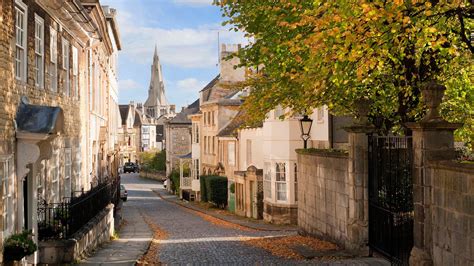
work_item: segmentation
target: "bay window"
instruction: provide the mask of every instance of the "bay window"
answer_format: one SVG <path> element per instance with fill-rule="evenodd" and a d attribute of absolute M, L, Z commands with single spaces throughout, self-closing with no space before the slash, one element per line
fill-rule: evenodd
<path fill-rule="evenodd" d="M 286 174 L 286 170 L 285 163 L 276 163 L 275 166 L 275 174 L 276 194 L 276 199 L 279 201 L 286 201 L 287 199 L 287 191 Z"/>

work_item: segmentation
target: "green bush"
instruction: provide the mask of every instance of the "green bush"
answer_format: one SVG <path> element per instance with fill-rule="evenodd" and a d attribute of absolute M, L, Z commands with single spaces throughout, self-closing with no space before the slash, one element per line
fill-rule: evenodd
<path fill-rule="evenodd" d="M 166 169 L 166 154 L 165 150 L 160 152 L 142 152 L 140 155 L 140 160 L 142 165 L 142 169 L 149 172 L 165 171 Z"/>
<path fill-rule="evenodd" d="M 200 185 L 201 201 L 203 202 L 207 202 L 208 200 L 207 195 L 206 184 L 206 180 L 208 176 L 200 176 Z"/>
<path fill-rule="evenodd" d="M 235 194 L 235 183 L 231 183 L 233 184 L 230 184 L 229 189 L 232 194 Z"/>
<path fill-rule="evenodd" d="M 180 186 L 180 176 L 179 172 L 175 171 L 174 171 L 170 174 L 169 178 L 171 181 L 171 190 L 175 192 L 176 194 L 179 190 Z"/>
<path fill-rule="evenodd" d="M 228 182 L 226 177 L 218 176 L 201 176 L 201 188 L 203 188 L 203 183 L 205 188 L 201 190 L 201 199 L 205 198 L 207 201 L 211 202 L 220 208 L 224 208 L 227 204 L 228 186 Z"/>
<path fill-rule="evenodd" d="M 5 261 L 19 261 L 24 257 L 32 254 L 38 249 L 36 245 L 33 240 L 33 236 L 31 230 L 25 230 L 21 233 L 15 234 L 6 239 L 4 246 L 4 251 L 3 253 Z"/>

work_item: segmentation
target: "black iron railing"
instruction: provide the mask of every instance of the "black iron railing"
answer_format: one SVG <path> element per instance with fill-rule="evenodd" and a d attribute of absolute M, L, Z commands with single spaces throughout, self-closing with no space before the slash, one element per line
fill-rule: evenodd
<path fill-rule="evenodd" d="M 84 193 L 77 197 L 67 198 L 61 203 L 48 203 L 45 201 L 40 202 L 38 206 L 38 228 L 40 240 L 55 239 L 65 239 L 69 238 L 86 224 L 94 217 L 98 214 L 110 203 L 117 203 L 119 198 L 119 189 L 118 182 L 101 184 Z"/>
<path fill-rule="evenodd" d="M 369 141 L 369 248 L 378 252 L 389 258 L 393 265 L 408 265 L 408 260 L 413 244 L 413 183 L 412 176 L 413 150 L 411 137 L 381 136 L 370 136 Z"/>

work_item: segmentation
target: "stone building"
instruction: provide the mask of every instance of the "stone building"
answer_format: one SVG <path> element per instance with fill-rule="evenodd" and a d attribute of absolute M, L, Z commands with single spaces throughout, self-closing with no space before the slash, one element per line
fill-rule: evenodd
<path fill-rule="evenodd" d="M 94 0 L 67 2 L 55 0 L 7 0 L 0 2 L 0 170 L 2 200 L 0 204 L 2 213 L 0 247 L 5 238 L 24 229 L 32 229 L 38 242 L 37 211 L 38 202 L 59 203 L 76 191 L 90 189 L 94 179 L 115 175 L 113 167 L 115 141 L 113 120 L 117 95 L 115 63 L 120 44 L 118 29 L 114 19 L 115 10 L 100 6 L 99 2 Z M 93 121 L 92 114 L 96 106 L 102 122 Z M 40 254 L 36 252 L 27 262 L 37 263 Z"/>
<path fill-rule="evenodd" d="M 180 158 L 187 155 L 191 155 L 191 133 L 192 125 L 191 121 L 187 116 L 194 114 L 199 111 L 199 101 L 197 100 L 185 108 L 179 113 L 176 116 L 165 122 L 165 131 L 166 159 L 166 175 L 168 176 L 174 171 L 178 171 L 180 168 Z"/>
<path fill-rule="evenodd" d="M 121 167 L 127 162 L 139 162 L 139 155 L 142 150 L 142 142 L 141 129 L 142 125 L 141 120 L 141 116 L 134 101 L 129 103 L 131 104 L 125 105 L 119 105 L 121 121 L 121 127 L 118 132 L 119 146 L 119 164 Z"/>

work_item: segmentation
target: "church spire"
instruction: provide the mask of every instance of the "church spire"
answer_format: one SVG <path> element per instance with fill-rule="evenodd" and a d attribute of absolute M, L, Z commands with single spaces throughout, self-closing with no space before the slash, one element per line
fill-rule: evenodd
<path fill-rule="evenodd" d="M 155 43 L 155 47 L 153 59 L 153 63 L 151 67 L 151 76 L 149 89 L 148 94 L 148 98 L 144 105 L 146 107 L 153 110 L 161 108 L 161 106 L 166 106 L 168 105 L 166 101 L 164 84 L 161 66 L 159 59 L 157 46 Z M 154 116 L 156 115 L 151 115 Z"/>

